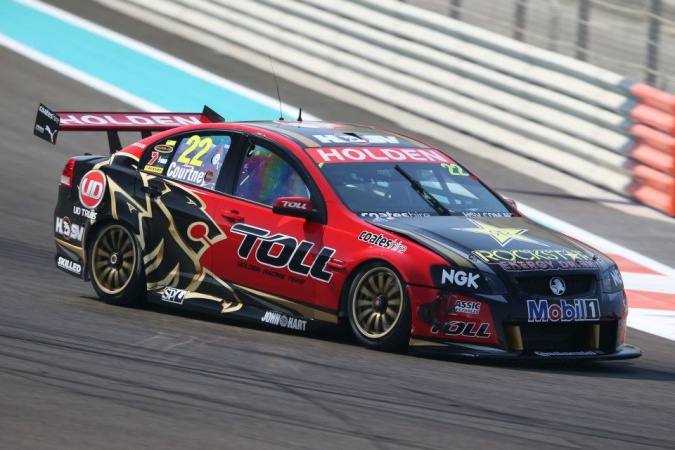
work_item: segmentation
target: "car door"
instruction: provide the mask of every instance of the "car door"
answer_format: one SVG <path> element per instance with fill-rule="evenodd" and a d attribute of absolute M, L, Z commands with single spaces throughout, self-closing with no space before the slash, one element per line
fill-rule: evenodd
<path fill-rule="evenodd" d="M 226 196 L 219 202 L 215 218 L 219 226 L 227 235 L 223 250 L 214 255 L 214 270 L 216 275 L 235 284 L 243 293 L 241 301 L 260 308 L 279 310 L 289 309 L 299 315 L 312 317 L 315 290 L 317 283 L 328 283 L 332 277 L 327 265 L 335 250 L 323 246 L 324 225 L 321 221 L 272 213 L 272 207 L 276 199 L 282 197 L 311 198 L 316 203 L 321 198 L 307 174 L 287 149 L 259 137 L 251 137 L 247 143 L 242 145 L 236 170 L 232 174 L 232 181 Z"/>
<path fill-rule="evenodd" d="M 142 158 L 135 191 L 138 207 L 143 218 L 143 240 L 141 244 L 145 251 L 146 278 L 150 288 L 168 286 L 187 291 L 209 292 L 213 289 L 208 284 L 211 279 L 205 276 L 212 263 L 209 249 L 227 236 L 213 218 L 221 196 L 216 189 L 219 175 L 239 137 L 236 133 L 212 130 L 197 130 L 163 139 L 147 149 Z"/>

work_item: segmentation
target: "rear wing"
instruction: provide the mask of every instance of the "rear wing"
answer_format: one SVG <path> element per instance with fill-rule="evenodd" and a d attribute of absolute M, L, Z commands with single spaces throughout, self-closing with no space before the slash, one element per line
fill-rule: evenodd
<path fill-rule="evenodd" d="M 225 122 L 224 118 L 207 106 L 199 113 L 145 112 L 141 113 L 101 112 L 54 112 L 41 103 L 38 109 L 33 134 L 55 145 L 58 131 L 106 131 L 111 154 L 122 149 L 119 132 L 141 132 L 142 139 L 151 136 L 152 132 L 168 130 L 174 128 L 187 125 L 203 123 L 216 123 Z"/>

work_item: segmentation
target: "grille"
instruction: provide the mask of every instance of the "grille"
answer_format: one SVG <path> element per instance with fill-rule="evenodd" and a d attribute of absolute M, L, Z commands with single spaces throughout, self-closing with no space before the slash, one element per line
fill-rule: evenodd
<path fill-rule="evenodd" d="M 565 294 L 560 297 L 577 296 L 586 295 L 595 291 L 596 279 L 594 274 L 579 274 L 575 275 L 562 275 L 557 277 L 562 279 L 566 286 Z M 522 276 L 516 278 L 518 284 L 528 295 L 545 296 L 551 296 L 552 294 L 549 284 L 552 277 L 551 275 L 543 276 Z"/>
<path fill-rule="evenodd" d="M 617 320 L 607 320 L 605 321 L 558 323 L 530 323 L 524 322 L 512 323 L 505 323 L 504 327 L 507 337 L 507 344 L 510 350 L 525 354 L 537 351 L 574 352 L 587 351 L 602 351 L 606 353 L 612 353 L 616 350 Z"/>

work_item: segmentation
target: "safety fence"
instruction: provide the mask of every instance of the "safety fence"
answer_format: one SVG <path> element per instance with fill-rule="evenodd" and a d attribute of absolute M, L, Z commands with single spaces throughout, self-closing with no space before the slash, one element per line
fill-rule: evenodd
<path fill-rule="evenodd" d="M 222 0 L 116 0 L 114 5 L 133 4 L 169 19 L 173 27 L 188 26 L 195 34 L 207 29 L 204 39 L 216 39 L 248 50 L 251 55 L 272 56 L 277 63 L 360 94 L 364 103 L 371 100 L 460 132 L 537 161 L 614 192 L 632 197 L 675 217 L 675 96 L 592 65 L 489 32 L 446 16 L 393 0 L 239 0 L 235 2 Z"/>

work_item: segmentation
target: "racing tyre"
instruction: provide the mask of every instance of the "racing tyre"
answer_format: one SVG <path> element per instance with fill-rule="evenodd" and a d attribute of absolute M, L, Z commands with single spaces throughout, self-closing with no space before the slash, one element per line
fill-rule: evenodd
<path fill-rule="evenodd" d="M 400 277 L 394 269 L 387 265 L 380 263 L 370 263 L 363 267 L 355 277 L 350 289 L 348 301 L 348 310 L 350 326 L 360 343 L 368 348 L 386 351 L 393 351 L 401 349 L 406 345 L 410 335 L 411 321 L 410 302 Z"/>
<path fill-rule="evenodd" d="M 135 306 L 145 301 L 147 295 L 139 247 L 136 239 L 128 229 L 121 225 L 112 223 L 104 226 L 98 231 L 90 248 L 89 254 L 91 281 L 94 288 L 99 297 L 106 303 L 121 306 Z"/>

